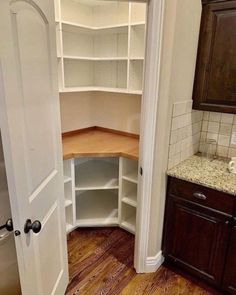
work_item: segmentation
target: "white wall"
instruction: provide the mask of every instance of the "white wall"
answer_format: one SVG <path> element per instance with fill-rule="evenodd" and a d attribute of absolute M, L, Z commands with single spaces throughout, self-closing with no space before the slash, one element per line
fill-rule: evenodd
<path fill-rule="evenodd" d="M 90 127 L 92 126 L 94 119 L 90 106 L 91 96 L 91 92 L 86 92 L 84 93 L 68 93 L 60 94 L 60 104 L 61 118 L 61 122 L 62 132 L 66 132 L 79 129 Z"/>
<path fill-rule="evenodd" d="M 164 24 L 164 28 L 162 52 L 162 60 L 159 103 L 157 116 L 156 135 L 155 159 L 153 183 L 153 192 L 151 209 L 148 256 L 155 256 L 161 249 L 162 235 L 164 215 L 164 210 L 166 194 L 166 175 L 168 159 L 168 150 L 171 122 L 173 102 L 191 101 L 196 58 L 201 11 L 201 0 L 165 0 Z"/>
<path fill-rule="evenodd" d="M 95 119 L 95 125 L 97 126 L 104 127 L 136 134 L 139 134 L 140 121 L 141 103 L 141 95 L 128 95 L 112 93 L 107 93 L 97 92 L 92 99 L 92 106 Z"/>
<path fill-rule="evenodd" d="M 100 92 L 95 93 L 93 92 L 87 92 L 85 93 L 68 93 L 60 95 L 61 112 L 62 132 L 66 132 L 93 126 L 97 126 L 119 130 L 136 134 L 139 134 L 141 103 L 141 95 L 133 95 L 112 93 Z"/>

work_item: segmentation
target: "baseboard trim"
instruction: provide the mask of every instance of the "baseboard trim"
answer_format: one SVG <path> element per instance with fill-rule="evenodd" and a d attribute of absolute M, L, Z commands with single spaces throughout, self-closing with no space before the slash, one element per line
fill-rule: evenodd
<path fill-rule="evenodd" d="M 163 263 L 164 262 L 164 258 L 162 254 L 162 251 L 159 251 L 155 256 L 151 257 L 147 257 L 146 262 L 145 272 L 147 273 L 156 272 Z"/>

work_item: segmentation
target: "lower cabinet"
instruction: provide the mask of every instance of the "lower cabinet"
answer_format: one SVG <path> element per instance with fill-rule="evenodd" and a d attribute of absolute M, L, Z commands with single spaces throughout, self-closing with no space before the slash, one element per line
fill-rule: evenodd
<path fill-rule="evenodd" d="M 69 232 L 78 227 L 119 226 L 134 234 L 136 229 L 137 190 L 138 186 L 138 161 L 125 158 L 111 157 L 81 157 L 83 158 L 64 160 L 64 184 L 65 206 L 65 211 L 67 227 L 66 230 Z"/>
<path fill-rule="evenodd" d="M 223 281 L 223 285 L 225 289 L 226 290 L 227 290 L 232 294 L 236 294 L 236 218 L 234 218 L 234 226 L 232 230 L 230 242 L 229 244 L 229 248 L 226 261 L 224 276 Z"/>
<path fill-rule="evenodd" d="M 163 240 L 163 254 L 168 261 L 191 274 L 203 279 L 219 288 L 229 291 L 229 294 L 235 294 L 236 288 L 236 225 L 233 229 L 232 223 L 235 204 L 235 197 L 187 182 L 170 177 L 166 205 L 165 220 Z M 221 205 L 222 211 L 216 210 L 217 205 L 216 203 L 218 199 L 223 203 Z"/>

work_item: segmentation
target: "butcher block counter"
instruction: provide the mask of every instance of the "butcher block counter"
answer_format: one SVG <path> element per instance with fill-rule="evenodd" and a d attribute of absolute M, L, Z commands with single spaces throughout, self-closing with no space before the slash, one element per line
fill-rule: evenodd
<path fill-rule="evenodd" d="M 136 160 L 138 159 L 139 151 L 139 139 L 137 135 L 134 135 L 116 132 L 112 130 L 109 130 L 97 127 L 89 128 L 88 129 L 75 132 L 67 133 L 62 136 L 63 152 L 63 159 L 66 160 L 71 158 L 88 157 L 124 157 Z"/>

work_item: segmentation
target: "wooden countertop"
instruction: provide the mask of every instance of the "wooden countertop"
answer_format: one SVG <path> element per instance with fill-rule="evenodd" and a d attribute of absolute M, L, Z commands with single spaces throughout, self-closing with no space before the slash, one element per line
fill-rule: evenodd
<path fill-rule="evenodd" d="M 117 134 L 109 131 L 105 131 L 96 129 L 91 129 L 93 130 L 89 130 L 69 135 L 63 136 L 62 140 L 63 148 L 63 158 L 64 160 L 72 158 L 85 157 L 117 157 L 121 156 L 136 160 L 138 159 L 139 149 L 139 139 L 127 135 Z"/>

